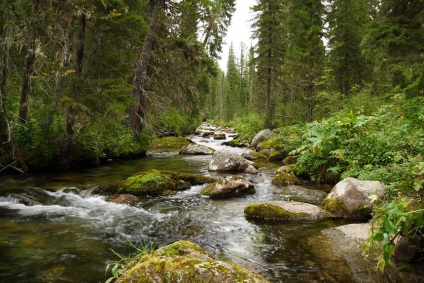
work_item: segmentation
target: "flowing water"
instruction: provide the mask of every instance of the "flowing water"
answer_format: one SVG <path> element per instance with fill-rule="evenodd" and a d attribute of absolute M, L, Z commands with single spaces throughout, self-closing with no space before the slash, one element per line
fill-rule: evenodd
<path fill-rule="evenodd" d="M 118 204 L 107 202 L 104 196 L 92 195 L 92 190 L 101 184 L 116 183 L 142 170 L 153 169 L 203 174 L 214 177 L 221 177 L 225 175 L 206 171 L 211 156 L 181 156 L 176 152 L 158 153 L 152 152 L 144 159 L 111 163 L 101 167 L 83 171 L 34 175 L 26 178 L 4 177 L 0 180 L 0 282 L 104 282 L 110 275 L 105 273 L 106 262 L 117 259 L 112 250 L 126 254 L 132 251 L 125 243 L 129 241 L 133 243 L 152 242 L 160 246 L 182 239 L 197 243 L 219 259 L 236 262 L 261 274 L 272 282 L 325 282 L 332 270 L 325 270 L 316 255 L 310 251 L 309 235 L 319 234 L 322 229 L 344 224 L 340 221 L 328 220 L 315 222 L 277 223 L 250 222 L 244 218 L 243 210 L 247 205 L 278 199 L 293 199 L 319 204 L 324 189 L 312 187 L 295 187 L 278 188 L 271 185 L 271 179 L 278 164 L 266 163 L 259 169 L 260 175 L 247 177 L 255 183 L 256 194 L 227 200 L 212 200 L 201 197 L 200 193 L 206 186 L 193 186 L 189 190 L 165 197 L 145 198 L 137 205 Z M 196 142 L 217 148 L 224 148 L 218 142 L 192 137 Z M 232 149 L 240 154 L 245 149 Z M 346 273 L 346 282 L 351 277 Z"/>

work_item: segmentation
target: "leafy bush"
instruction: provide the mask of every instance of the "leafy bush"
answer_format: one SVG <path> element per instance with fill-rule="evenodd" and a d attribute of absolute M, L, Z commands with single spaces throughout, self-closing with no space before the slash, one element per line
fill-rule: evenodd
<path fill-rule="evenodd" d="M 409 86 L 405 89 L 395 89 L 395 93 L 391 94 L 392 102 L 384 105 L 372 115 L 364 115 L 360 112 L 352 112 L 340 111 L 332 115 L 329 119 L 308 124 L 304 136 L 302 145 L 291 153 L 302 153 L 295 166 L 298 173 L 307 173 L 314 182 L 337 182 L 340 178 L 351 177 L 356 177 L 360 179 L 379 180 L 387 185 L 385 198 L 376 207 L 374 211 L 374 232 L 365 245 L 366 250 L 382 244 L 382 254 L 378 264 L 380 269 L 390 262 L 390 256 L 393 252 L 395 240 L 400 236 L 423 235 L 424 223 L 424 205 L 423 201 L 424 175 L 424 99 L 420 97 L 408 97 Z"/>

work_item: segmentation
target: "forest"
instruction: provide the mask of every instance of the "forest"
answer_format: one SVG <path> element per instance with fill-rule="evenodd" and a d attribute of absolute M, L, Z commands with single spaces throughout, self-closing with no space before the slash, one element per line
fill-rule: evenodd
<path fill-rule="evenodd" d="M 235 127 L 239 135 L 236 142 L 250 141 L 258 131 L 268 128 L 277 133 L 273 141 L 292 155 L 297 155 L 295 170 L 298 175 L 317 183 L 334 183 L 345 177 L 354 177 L 365 180 L 379 180 L 387 185 L 386 196 L 376 208 L 374 214 L 379 227 L 366 244 L 368 248 L 383 243 L 381 267 L 388 263 L 394 247 L 394 239 L 399 235 L 416 235 L 422 238 L 424 223 L 424 77 L 424 0 L 384 0 L 258 0 L 251 9 L 255 16 L 252 23 L 254 44 L 235 50 L 231 45 L 226 70 L 220 70 L 217 63 L 225 35 L 235 8 L 235 0 L 64 0 L 3 0 L 0 4 L 0 173 L 25 173 L 39 170 L 68 169 L 101 164 L 104 160 L 143 157 L 152 138 L 170 133 L 177 135 L 188 135 L 203 121 Z"/>

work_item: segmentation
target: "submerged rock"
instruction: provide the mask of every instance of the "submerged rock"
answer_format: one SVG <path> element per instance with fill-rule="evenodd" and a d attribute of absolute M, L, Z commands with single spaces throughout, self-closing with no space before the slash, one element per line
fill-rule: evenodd
<path fill-rule="evenodd" d="M 371 224 L 367 223 L 360 224 L 350 224 L 332 228 L 325 229 L 320 233 L 312 235 L 307 239 L 307 246 L 312 253 L 314 257 L 318 259 L 322 271 L 330 275 L 332 280 L 328 280 L 328 282 L 346 282 L 346 274 L 350 274 L 351 278 L 348 282 L 367 282 L 371 283 L 400 282 L 424 282 L 424 277 L 422 263 L 417 262 L 412 265 L 408 272 L 404 272 L 399 268 L 390 266 L 386 266 L 383 274 L 377 267 L 377 254 L 369 254 L 366 258 L 363 254 L 362 244 L 370 235 Z"/>
<path fill-rule="evenodd" d="M 171 194 L 183 190 L 189 189 L 191 185 L 198 185 L 208 183 L 212 183 L 216 181 L 216 179 L 208 177 L 202 175 L 182 173 L 167 171 L 150 170 L 148 171 L 136 174 L 128 178 L 122 182 L 118 192 L 122 194 L 131 194 L 139 196 L 143 196 L 147 195 L 154 196 Z"/>
<path fill-rule="evenodd" d="M 283 166 L 276 170 L 274 178 L 272 180 L 272 184 L 277 185 L 297 185 L 301 184 L 301 183 L 298 178 L 294 175 L 293 170 L 288 166 Z"/>
<path fill-rule="evenodd" d="M 369 198 L 372 195 L 377 194 L 378 198 L 383 197 L 385 186 L 381 182 L 375 181 L 361 181 L 354 178 L 346 178 L 335 185 L 335 186 L 324 201 L 324 208 L 327 210 L 340 216 L 351 218 L 368 218 L 372 209 L 372 204 Z"/>
<path fill-rule="evenodd" d="M 209 197 L 213 199 L 220 199 L 241 196 L 247 194 L 251 194 L 255 193 L 255 189 L 253 184 L 244 178 L 231 176 L 224 179 L 216 182 L 205 189 L 201 194 Z"/>
<path fill-rule="evenodd" d="M 249 174 L 257 174 L 257 170 L 251 168 L 255 166 L 253 162 L 245 159 L 236 153 L 226 150 L 220 150 L 222 151 L 217 151 L 213 154 L 212 159 L 209 164 L 208 169 L 209 171 L 228 172 L 244 172 L 248 169 Z"/>
<path fill-rule="evenodd" d="M 111 197 L 107 198 L 107 201 L 115 203 L 120 203 L 131 204 L 139 202 L 140 200 L 139 198 L 133 195 L 127 194 L 118 194 L 120 195 L 109 196 Z"/>
<path fill-rule="evenodd" d="M 186 146 L 185 146 L 180 150 L 179 154 L 184 155 L 212 155 L 214 152 L 214 150 L 208 147 L 202 145 L 194 144 L 190 144 Z"/>
<path fill-rule="evenodd" d="M 120 283 L 139 282 L 156 282 L 160 283 L 165 282 L 193 283 L 198 282 L 202 282 L 219 283 L 223 282 L 234 283 L 257 283 L 268 282 L 265 278 L 235 263 L 226 262 L 217 260 L 200 247 L 188 241 L 178 241 L 170 245 L 165 246 L 153 252 L 142 257 L 137 262 L 131 263 L 116 281 Z"/>
<path fill-rule="evenodd" d="M 292 201 L 271 201 L 266 203 L 260 204 L 254 204 L 247 206 L 244 210 L 245 215 L 249 218 L 269 220 L 307 220 L 328 218 L 332 216 L 330 213 L 326 212 L 317 206 L 315 205 L 304 203 Z"/>
<path fill-rule="evenodd" d="M 284 197 L 284 200 L 289 200 L 308 203 L 317 205 L 322 204 L 322 203 L 324 199 L 327 195 L 327 193 L 321 190 L 318 190 L 295 185 L 289 185 L 278 188 L 280 189 L 280 195 Z"/>
<path fill-rule="evenodd" d="M 215 132 L 213 136 L 214 139 L 217 140 L 225 140 L 226 138 L 226 134 L 223 132 Z"/>

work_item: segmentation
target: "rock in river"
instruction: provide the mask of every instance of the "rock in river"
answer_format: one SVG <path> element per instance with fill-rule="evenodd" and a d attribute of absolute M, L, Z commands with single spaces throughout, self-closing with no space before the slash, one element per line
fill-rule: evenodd
<path fill-rule="evenodd" d="M 144 172 L 138 173 L 128 178 L 121 183 L 118 193 L 125 194 L 131 194 L 139 196 L 143 196 L 147 195 L 154 196 L 171 194 L 183 190 L 189 189 L 191 185 L 198 185 L 208 183 L 212 183 L 216 181 L 216 179 L 208 177 L 202 175 L 182 173 L 167 171 L 150 170 Z"/>
<path fill-rule="evenodd" d="M 155 251 L 140 258 L 140 259 L 128 266 L 120 276 L 117 282 L 121 283 L 138 282 L 156 282 L 160 283 L 165 282 L 194 283 L 201 282 L 220 283 L 222 282 L 235 283 L 241 282 L 246 283 L 263 283 L 268 282 L 265 278 L 235 263 L 220 261 L 215 259 L 199 246 L 187 241 L 178 241 L 170 245 L 162 247 Z"/>
<path fill-rule="evenodd" d="M 288 166 L 283 166 L 276 170 L 274 178 L 272 180 L 272 184 L 277 185 L 299 185 L 300 183 L 299 179 L 295 176 L 293 170 Z"/>
<path fill-rule="evenodd" d="M 202 195 L 207 196 L 213 199 L 220 199 L 241 196 L 247 194 L 251 194 L 255 193 L 255 189 L 253 184 L 246 179 L 239 177 L 232 176 L 216 182 L 205 189 L 202 193 Z"/>
<path fill-rule="evenodd" d="M 369 198 L 372 195 L 376 194 L 380 198 L 383 196 L 385 187 L 381 182 L 375 181 L 361 181 L 354 178 L 346 178 L 335 185 L 335 186 L 324 201 L 324 208 L 329 211 L 338 215 L 350 218 L 368 218 L 370 215 L 372 204 Z"/>
<path fill-rule="evenodd" d="M 245 159 L 236 153 L 226 150 L 222 150 L 214 152 L 212 159 L 209 164 L 208 171 L 229 172 L 245 172 L 251 174 L 257 174 L 257 171 L 254 167 L 254 163 L 251 161 Z"/>
<path fill-rule="evenodd" d="M 179 154 L 184 155 L 212 155 L 214 152 L 214 150 L 208 147 L 202 145 L 194 144 L 190 144 L 186 146 L 185 146 L 180 150 Z"/>
<path fill-rule="evenodd" d="M 332 215 L 315 205 L 304 203 L 292 201 L 272 201 L 261 204 L 252 204 L 246 207 L 244 210 L 246 217 L 255 219 L 274 220 L 304 220 L 321 219 L 331 217 Z"/>

